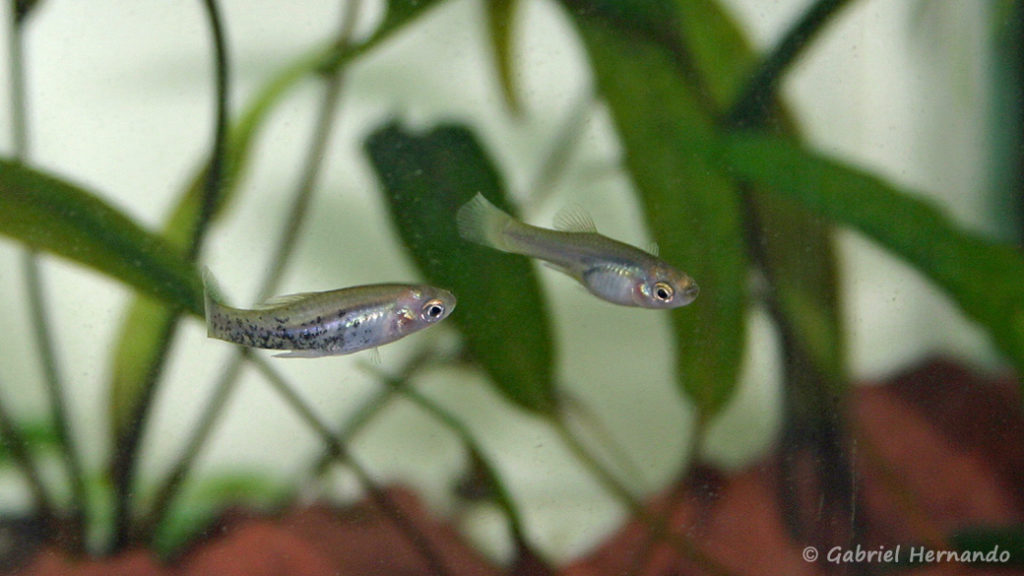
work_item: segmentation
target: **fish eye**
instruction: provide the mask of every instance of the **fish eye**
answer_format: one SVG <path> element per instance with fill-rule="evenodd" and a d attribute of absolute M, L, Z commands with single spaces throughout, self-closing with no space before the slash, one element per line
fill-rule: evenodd
<path fill-rule="evenodd" d="M 653 289 L 653 294 L 658 301 L 666 302 L 670 302 L 674 295 L 674 290 L 671 285 L 663 281 L 655 282 Z"/>
<path fill-rule="evenodd" d="M 422 312 L 425 320 L 430 321 L 435 321 L 439 319 L 444 315 L 446 308 L 443 302 L 438 299 L 432 299 L 424 304 L 422 308 Z"/>

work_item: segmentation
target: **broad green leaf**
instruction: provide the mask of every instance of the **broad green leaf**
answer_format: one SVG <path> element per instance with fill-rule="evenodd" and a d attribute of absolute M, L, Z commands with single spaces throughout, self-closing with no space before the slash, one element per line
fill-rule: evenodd
<path fill-rule="evenodd" d="M 828 417 L 826 407 L 812 398 L 822 395 L 833 398 L 845 383 L 845 357 L 837 283 L 837 265 L 829 222 L 808 211 L 797 202 L 771 194 L 758 187 L 747 187 L 748 217 L 757 221 L 750 226 L 756 233 L 748 242 L 757 242 L 776 303 L 793 337 L 787 355 L 802 368 L 789 375 L 806 382 L 789 382 L 790 388 L 818 387 L 820 394 L 812 394 L 808 406 L 788 405 L 803 412 L 802 416 Z M 734 104 L 756 66 L 757 58 L 739 27 L 722 9 L 720 3 L 712 0 L 676 0 L 683 41 L 705 88 L 709 91 L 720 116 Z M 767 123 L 793 134 L 797 131 L 780 106 L 774 116 L 766 119 Z"/>
<path fill-rule="evenodd" d="M 619 28 L 613 20 L 591 16 L 591 12 L 572 10 L 571 15 L 579 29 L 594 69 L 599 91 L 607 101 L 624 149 L 626 166 L 637 189 L 649 225 L 663 258 L 689 272 L 701 287 L 701 294 L 692 305 L 670 312 L 677 353 L 677 376 L 679 385 L 705 418 L 712 416 L 724 406 L 736 388 L 745 335 L 747 262 L 738 192 L 731 181 L 707 162 L 705 148 L 713 139 L 712 122 L 697 97 L 678 70 L 675 56 L 656 40 Z"/>
<path fill-rule="evenodd" d="M 156 371 L 156 363 L 161 361 L 166 342 L 178 317 L 178 312 L 153 299 L 139 296 L 130 304 L 116 345 L 112 363 L 111 422 L 115 439 L 120 437 L 134 416 L 139 397 L 148 387 L 147 382 Z M 326 52 L 322 49 L 304 56 L 274 76 L 260 91 L 230 130 L 223 172 L 224 178 L 211 218 L 218 218 L 236 195 L 249 162 L 252 144 L 272 111 L 300 83 L 315 76 L 325 59 Z M 202 198 L 209 165 L 207 161 L 197 169 L 167 222 L 163 234 L 167 241 L 185 253 L 199 223 Z"/>
<path fill-rule="evenodd" d="M 38 250 L 44 250 L 92 268 L 119 280 L 145 294 L 197 315 L 203 316 L 202 285 L 193 265 L 185 260 L 181 253 L 162 239 L 139 226 L 129 217 L 91 193 L 75 185 L 12 161 L 0 158 L 0 232 Z"/>
<path fill-rule="evenodd" d="M 519 5 L 519 0 L 488 0 L 485 7 L 493 56 L 497 69 L 500 83 L 506 103 L 514 113 L 520 113 L 521 107 L 515 82 L 514 57 L 514 40 L 516 12 Z"/>
<path fill-rule="evenodd" d="M 553 378 L 553 349 L 544 302 L 532 266 L 526 258 L 502 253 L 466 242 L 459 237 L 455 224 L 455 211 L 479 191 L 504 210 L 509 208 L 500 176 L 472 133 L 457 126 L 439 127 L 424 135 L 411 134 L 394 124 L 375 131 L 365 145 L 377 174 L 397 232 L 428 282 L 452 290 L 458 298 L 458 307 L 452 318 L 463 334 L 469 350 L 505 396 L 522 407 L 546 414 L 556 408 Z"/>
<path fill-rule="evenodd" d="M 719 159 L 723 168 L 740 177 L 769 187 L 777 194 L 787 196 L 824 217 L 856 229 L 914 266 L 951 295 L 965 313 L 987 327 L 998 348 L 1024 373 L 1024 257 L 1012 247 L 992 242 L 958 227 L 932 205 L 873 176 L 799 147 L 781 138 L 754 134 L 742 134 L 724 139 Z"/>

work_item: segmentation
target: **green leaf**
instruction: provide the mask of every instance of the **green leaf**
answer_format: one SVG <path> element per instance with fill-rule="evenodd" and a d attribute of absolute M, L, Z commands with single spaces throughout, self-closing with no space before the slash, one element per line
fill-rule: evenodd
<path fill-rule="evenodd" d="M 752 134 L 730 136 L 724 140 L 719 159 L 723 168 L 745 179 L 770 187 L 777 194 L 788 196 L 822 216 L 854 228 L 910 263 L 947 292 L 969 316 L 986 326 L 999 349 L 1024 373 L 1024 258 L 1012 246 L 995 243 L 959 228 L 932 205 L 873 176 L 806 150 L 781 138 Z"/>
<path fill-rule="evenodd" d="M 0 232 L 38 250 L 44 250 L 92 268 L 121 281 L 147 295 L 197 315 L 203 316 L 203 297 L 201 281 L 193 265 L 180 252 L 159 237 L 142 228 L 126 215 L 80 187 L 7 159 L 0 159 Z"/>
<path fill-rule="evenodd" d="M 127 429 L 141 393 L 148 388 L 147 382 L 156 371 L 156 364 L 162 360 L 166 341 L 178 317 L 178 312 L 151 298 L 137 297 L 129 306 L 113 356 L 111 398 L 111 422 L 115 439 Z M 236 196 L 249 162 L 253 142 L 273 110 L 302 82 L 315 77 L 328 53 L 321 49 L 303 56 L 279 72 L 266 83 L 230 130 L 224 165 L 224 178 L 211 218 L 217 219 Z M 195 172 L 165 226 L 163 236 L 184 253 L 200 221 L 201 204 L 209 162 L 205 161 Z"/>
<path fill-rule="evenodd" d="M 455 226 L 455 211 L 479 191 L 502 209 L 510 209 L 499 174 L 471 132 L 459 126 L 439 127 L 424 135 L 410 134 L 393 123 L 372 133 L 365 146 L 380 180 L 396 231 L 428 282 L 452 290 L 458 298 L 458 308 L 451 318 L 463 333 L 468 348 L 506 398 L 529 410 L 549 414 L 555 407 L 555 390 L 553 380 L 553 349 L 544 302 L 531 264 L 526 258 L 502 253 L 461 240 Z"/>
<path fill-rule="evenodd" d="M 720 2 L 713 0 L 675 0 L 674 4 L 678 15 L 680 39 L 690 60 L 720 113 L 729 107 L 739 94 L 756 62 L 756 56 L 741 29 L 722 9 Z"/>
<path fill-rule="evenodd" d="M 837 398 L 845 382 L 845 351 L 837 286 L 837 266 L 830 223 L 792 200 L 768 193 L 758 187 L 747 187 L 748 218 L 755 221 L 747 226 L 755 232 L 747 242 L 757 242 L 778 309 L 793 336 L 786 353 L 800 368 L 789 374 L 791 390 L 808 387 L 821 389 L 807 392 L 809 403 L 804 407 L 798 399 L 788 405 L 811 419 L 828 418 L 827 409 L 816 397 Z M 722 9 L 719 2 L 711 0 L 676 0 L 684 43 L 691 58 L 714 102 L 719 115 L 731 108 L 750 80 L 749 76 L 756 67 L 757 58 L 739 27 Z M 777 111 L 768 122 L 794 135 L 796 131 L 782 107 L 772 107 Z"/>
<path fill-rule="evenodd" d="M 625 152 L 625 162 L 638 192 L 650 229 L 659 245 L 662 257 L 690 273 L 701 287 L 701 294 L 692 305 L 670 312 L 677 351 L 677 376 L 679 385 L 705 418 L 713 416 L 725 405 L 736 388 L 745 335 L 747 265 L 738 192 L 731 180 L 708 164 L 706 148 L 713 140 L 712 124 L 697 95 L 678 70 L 675 56 L 655 39 L 620 29 L 611 19 L 590 16 L 590 12 L 573 10 L 571 14 L 579 29 L 596 75 L 598 88 L 608 103 Z"/>
<path fill-rule="evenodd" d="M 517 114 L 522 110 L 516 87 L 514 64 L 514 29 L 516 13 L 519 4 L 519 0 L 490 0 L 485 3 L 486 13 L 492 50 L 497 67 L 500 82 L 506 103 L 513 112 Z"/>

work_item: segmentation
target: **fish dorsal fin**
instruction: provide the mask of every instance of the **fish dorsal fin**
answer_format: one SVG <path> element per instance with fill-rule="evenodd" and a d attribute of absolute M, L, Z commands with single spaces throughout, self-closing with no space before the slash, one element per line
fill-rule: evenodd
<path fill-rule="evenodd" d="M 659 256 L 660 248 L 657 242 L 653 241 L 646 246 L 646 251 L 650 254 L 654 256 Z"/>
<path fill-rule="evenodd" d="M 275 296 L 253 306 L 255 310 L 266 310 L 276 308 L 287 305 L 296 303 L 307 299 L 315 294 L 314 292 L 308 292 L 304 293 L 299 293 Z"/>
<path fill-rule="evenodd" d="M 560 210 L 555 214 L 553 223 L 556 230 L 567 232 L 582 233 L 597 233 L 597 229 L 590 215 L 579 205 L 573 204 L 565 207 Z"/>

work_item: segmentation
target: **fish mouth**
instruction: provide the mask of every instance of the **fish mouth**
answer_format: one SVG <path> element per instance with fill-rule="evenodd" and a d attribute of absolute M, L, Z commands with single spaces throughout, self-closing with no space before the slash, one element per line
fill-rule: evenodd
<path fill-rule="evenodd" d="M 688 284 L 682 291 L 682 299 L 685 305 L 689 303 L 696 299 L 700 291 L 699 287 L 696 282 L 691 280 Z"/>

